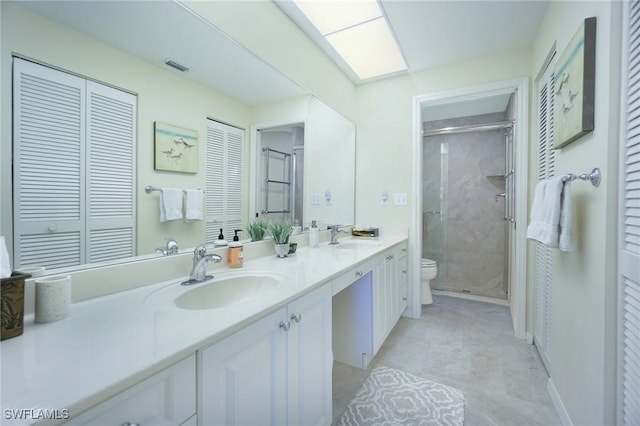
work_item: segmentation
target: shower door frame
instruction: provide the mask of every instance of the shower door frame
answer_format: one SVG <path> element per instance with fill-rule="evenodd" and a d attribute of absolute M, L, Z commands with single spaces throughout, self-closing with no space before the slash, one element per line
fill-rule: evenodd
<path fill-rule="evenodd" d="M 422 250 L 422 194 L 423 120 L 422 111 L 424 106 L 437 106 L 460 102 L 480 100 L 489 97 L 514 93 L 515 117 L 516 124 L 514 131 L 515 167 L 518 173 L 515 189 L 516 206 L 515 217 L 516 223 L 514 253 L 515 259 L 509 295 L 515 337 L 530 340 L 526 332 L 527 292 L 526 288 L 527 282 L 526 267 L 527 257 L 526 229 L 528 205 L 528 156 L 529 84 L 528 79 L 522 78 L 442 92 L 413 96 L 413 164 L 412 168 L 413 184 L 413 205 L 409 238 L 411 253 L 410 271 L 411 295 L 408 314 L 416 319 L 421 316 L 420 293 L 420 270 Z"/>
<path fill-rule="evenodd" d="M 488 131 L 504 130 L 505 167 L 504 172 L 504 192 L 495 196 L 503 195 L 504 209 L 504 241 L 503 280 L 507 285 L 505 291 L 507 298 L 504 302 L 509 303 L 512 281 L 510 272 L 512 268 L 510 254 L 512 234 L 511 226 L 515 225 L 514 210 L 515 189 L 513 182 L 516 174 L 515 167 L 513 144 L 513 135 L 515 127 L 515 120 L 502 120 L 504 121 L 441 128 L 422 131 L 423 138 L 434 136 L 450 135 Z M 471 296 L 490 300 L 494 297 L 479 296 L 470 292 Z M 441 207 L 440 216 L 446 216 L 447 207 Z M 445 178 L 441 177 L 441 192 L 443 187 L 448 187 L 448 183 L 443 182 Z M 446 277 L 447 266 L 442 265 L 441 271 Z M 445 166 L 441 166 L 441 175 L 446 175 Z M 503 303 L 502 299 L 497 298 L 493 303 Z M 446 225 L 443 238 L 447 238 Z M 464 296 L 470 293 L 459 293 Z M 447 292 L 454 290 L 443 289 Z"/>

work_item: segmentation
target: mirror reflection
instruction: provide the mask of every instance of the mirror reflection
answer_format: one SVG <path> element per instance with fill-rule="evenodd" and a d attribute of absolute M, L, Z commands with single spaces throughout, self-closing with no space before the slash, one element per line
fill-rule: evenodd
<path fill-rule="evenodd" d="M 352 224 L 354 219 L 354 196 L 355 125 L 284 77 L 177 2 L 53 2 L 2 2 L 2 105 L 4 111 L 12 111 L 11 55 L 94 82 L 134 97 L 137 104 L 132 157 L 135 165 L 132 173 L 131 242 L 115 239 L 101 243 L 87 239 L 79 248 L 78 263 L 115 260 L 122 261 L 141 255 L 159 256 L 167 237 L 177 241 L 181 251 L 218 237 L 220 227 L 229 241 L 235 229 L 241 229 L 263 209 L 258 206 L 260 184 L 258 152 L 264 142 L 260 136 L 269 133 L 270 123 L 296 123 L 304 128 L 299 141 L 305 150 L 298 166 L 298 192 L 286 195 L 297 202 L 296 214 L 286 217 L 306 227 L 311 220 L 327 223 Z M 46 256 L 60 253 L 60 246 L 30 246 L 29 250 L 21 250 L 20 233 L 13 234 L 14 207 L 8 194 L 18 197 L 11 171 L 12 146 L 2 144 L 2 235 L 6 235 L 8 246 L 18 248 L 13 255 L 14 269 L 35 263 L 52 268 L 71 265 L 45 261 Z M 198 153 L 195 173 L 162 170 L 155 167 L 156 145 L 155 123 L 162 123 L 196 132 Z M 149 185 L 158 188 L 203 189 L 205 198 L 203 219 L 187 222 L 184 218 L 160 223 L 160 198 L 158 190 L 146 194 L 144 188 Z M 241 158 L 232 168 L 228 156 L 216 164 L 213 126 L 229 126 L 229 134 L 241 135 Z M 57 233 L 67 225 L 59 216 L 44 221 L 31 240 L 38 242 Z M 229 203 L 229 186 L 223 186 L 220 193 L 210 189 L 234 179 L 239 190 L 236 204 Z M 14 116 L 6 112 L 2 117 L 2 140 L 10 140 Z M 164 64 L 170 59 L 190 69 L 183 73 Z M 86 203 L 92 190 L 88 184 L 79 198 Z M 222 181 L 211 175 L 212 168 L 223 172 Z M 103 257 L 92 257 L 90 252 L 101 253 Z M 89 210 L 84 203 L 78 210 Z"/>

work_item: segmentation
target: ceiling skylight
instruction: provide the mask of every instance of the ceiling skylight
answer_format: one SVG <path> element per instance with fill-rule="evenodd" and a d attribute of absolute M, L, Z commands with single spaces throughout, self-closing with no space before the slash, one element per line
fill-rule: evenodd
<path fill-rule="evenodd" d="M 294 0 L 295 4 L 360 79 L 367 79 L 408 69 L 406 63 L 379 5 L 377 0 L 356 0 L 346 1 L 324 0 Z"/>

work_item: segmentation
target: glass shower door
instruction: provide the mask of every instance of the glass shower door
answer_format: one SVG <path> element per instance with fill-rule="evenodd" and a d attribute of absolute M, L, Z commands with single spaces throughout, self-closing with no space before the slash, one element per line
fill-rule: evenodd
<path fill-rule="evenodd" d="M 447 144 L 440 136 L 424 137 L 423 162 L 423 186 L 422 245 L 422 258 L 437 261 L 438 274 L 431 282 L 431 288 L 437 290 L 446 290 L 446 253 L 445 249 L 446 233 L 446 224 L 444 220 L 446 216 L 447 160 Z"/>

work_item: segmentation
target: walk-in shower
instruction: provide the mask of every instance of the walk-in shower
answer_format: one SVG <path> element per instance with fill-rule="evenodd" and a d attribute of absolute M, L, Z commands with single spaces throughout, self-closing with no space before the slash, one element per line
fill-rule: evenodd
<path fill-rule="evenodd" d="M 513 122 L 508 109 L 504 112 L 425 122 L 423 129 L 423 211 L 422 258 L 437 261 L 438 275 L 431 282 L 431 289 L 508 300 L 512 233 L 514 210 Z"/>

